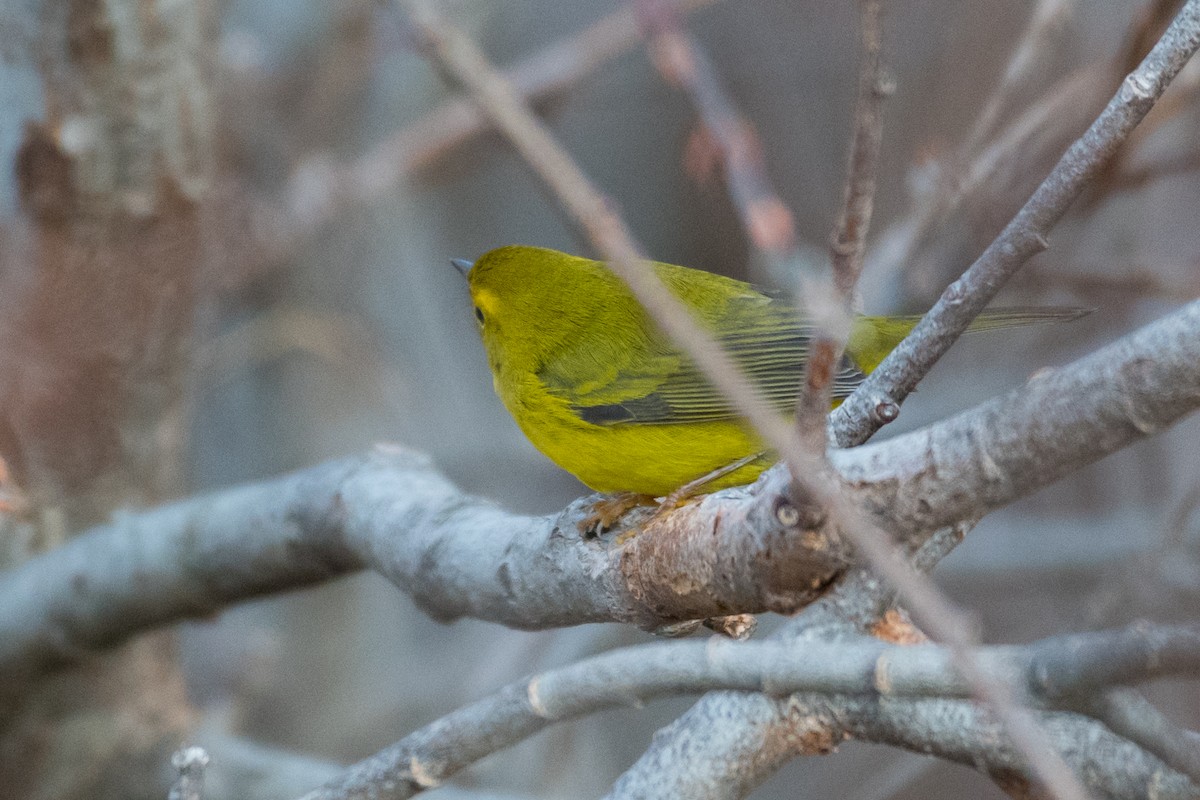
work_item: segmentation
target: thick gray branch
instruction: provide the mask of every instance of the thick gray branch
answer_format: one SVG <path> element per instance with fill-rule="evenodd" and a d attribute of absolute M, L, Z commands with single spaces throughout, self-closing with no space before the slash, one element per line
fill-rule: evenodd
<path fill-rule="evenodd" d="M 898 533 L 911 534 L 933 530 L 964 518 L 985 514 L 1168 426 L 1200 406 L 1200 301 L 1194 302 L 1066 367 L 1041 370 L 1016 390 L 934 425 L 881 443 L 832 453 L 832 460 L 862 503 L 883 515 Z"/>
<path fill-rule="evenodd" d="M 364 456 L 333 462 L 277 479 L 122 516 L 0 575 L 0 685 L 15 687 L 14 677 L 30 677 L 142 630 L 181 618 L 208 616 L 237 601 L 308 585 L 369 566 L 388 578 L 435 618 L 475 617 L 521 628 L 548 628 L 594 621 L 624 621 L 649 626 L 740 611 L 797 608 L 844 566 L 827 542 L 780 526 L 771 508 L 745 489 L 712 496 L 669 515 L 643 520 L 639 535 L 617 545 L 617 535 L 588 540 L 577 531 L 590 506 L 581 499 L 556 517 L 526 517 L 506 513 L 488 502 L 466 496 L 434 470 L 424 457 L 393 447 L 381 447 Z"/>

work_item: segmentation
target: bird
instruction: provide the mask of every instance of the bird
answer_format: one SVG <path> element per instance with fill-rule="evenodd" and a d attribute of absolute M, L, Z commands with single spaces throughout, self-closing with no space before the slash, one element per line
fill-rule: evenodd
<path fill-rule="evenodd" d="M 751 482 L 776 460 L 726 397 L 713 387 L 693 361 L 661 331 L 625 284 L 605 263 L 543 247 L 508 245 L 491 250 L 474 261 L 451 259 L 467 279 L 475 317 L 498 396 L 529 441 L 552 461 L 595 491 L 661 498 L 699 481 L 707 492 Z M 673 264 L 646 261 L 666 288 L 681 301 L 781 415 L 793 414 L 814 328 L 793 299 L 733 278 Z M 856 316 L 831 389 L 834 405 L 849 395 L 917 323 L 919 316 Z M 999 308 L 983 312 L 973 324 L 971 330 L 999 329 L 1076 318 L 1087 311 L 1073 308 Z"/>

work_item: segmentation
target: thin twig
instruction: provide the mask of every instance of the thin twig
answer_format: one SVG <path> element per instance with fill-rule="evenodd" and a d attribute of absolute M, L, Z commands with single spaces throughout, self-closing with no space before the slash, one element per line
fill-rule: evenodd
<path fill-rule="evenodd" d="M 1184 110 L 1191 106 L 1197 82 L 1194 75 L 1192 81 L 1176 80 L 1173 91 L 1156 106 L 1155 113 L 1126 140 L 1098 177 L 1086 199 L 1088 206 L 1094 205 L 1115 188 L 1115 180 L 1130 159 L 1161 126 Z M 1133 23 L 1115 63 L 1116 68 L 1123 72 L 1131 71 L 1159 37 L 1177 13 L 1182 0 L 1144 0 L 1144 4 Z"/>
<path fill-rule="evenodd" d="M 1116 60 L 1120 69 L 1125 72 L 1132 71 L 1148 51 L 1161 36 L 1163 31 L 1177 14 L 1182 0 L 1145 0 L 1134 21 Z"/>
<path fill-rule="evenodd" d="M 1080 98 L 1091 98 L 1105 89 L 1099 88 L 1104 75 L 1093 68 L 1082 68 L 1067 76 L 1043 93 L 1041 97 L 1002 128 L 982 150 L 971 158 L 965 167 L 954 162 L 937 164 L 929 188 L 920 192 L 915 207 L 903 221 L 896 223 L 882 239 L 873 256 L 873 263 L 890 272 L 911 268 L 933 231 L 967 202 L 977 200 L 983 191 L 1001 176 L 1001 170 L 1028 160 L 1031 146 L 1039 155 L 1052 145 L 1065 133 L 1072 133 L 1089 121 L 1077 117 L 1090 103 Z M 1046 136 L 1046 130 L 1053 130 L 1058 136 Z"/>
<path fill-rule="evenodd" d="M 1177 271 L 1188 276 L 1187 280 L 1175 284 L 1169 283 L 1155 270 L 1142 266 L 1123 264 L 1118 267 L 1105 264 L 1084 265 L 1077 269 L 1059 269 L 1027 272 L 1018 277 L 1017 285 L 1036 291 L 1062 289 L 1084 298 L 1104 297 L 1106 302 L 1130 303 L 1149 298 L 1158 298 L 1177 303 L 1186 303 L 1200 295 L 1200 265 L 1193 264 Z M 1113 269 L 1122 270 L 1114 274 Z"/>
<path fill-rule="evenodd" d="M 1021 37 L 1005 69 L 1005 73 L 991 94 L 972 126 L 971 132 L 965 138 L 959 153 L 971 158 L 992 131 L 1001 112 L 1007 109 L 1013 100 L 1025 87 L 1034 74 L 1036 65 L 1049 49 L 1054 37 L 1072 11 L 1075 0 L 1039 0 Z"/>
<path fill-rule="evenodd" d="M 842 207 L 830 239 L 830 262 L 832 269 L 832 287 L 836 295 L 830 302 L 841 313 L 836 325 L 820 324 L 813 338 L 797 405 L 796 423 L 801 442 L 812 451 L 824 455 L 828 440 L 828 422 L 832 385 L 851 331 L 857 284 L 862 271 L 873 207 L 882 137 L 883 103 L 893 90 L 882 63 L 881 0 L 860 0 L 860 62 L 855 114 Z M 823 294 L 824 285 L 805 287 Z"/>
<path fill-rule="evenodd" d="M 835 285 L 845 305 L 851 306 L 862 269 L 866 243 L 872 215 L 882 137 L 882 113 L 884 101 L 894 90 L 881 59 L 882 41 L 881 0 L 860 0 L 861 52 L 854 127 L 842 209 L 830 241 L 830 253 Z"/>
<path fill-rule="evenodd" d="M 430 168 L 473 139 L 491 129 L 490 119 L 470 100 L 453 97 L 411 123 L 390 134 L 353 161 L 342 162 L 320 153 L 310 154 L 294 166 L 284 194 L 269 204 L 264 202 L 252 210 L 254 244 L 253 263 L 242 270 L 250 275 L 293 254 L 312 234 L 353 208 L 378 202 L 392 192 L 406 176 Z M 520 60 L 503 73 L 530 103 L 539 104 L 566 93 L 597 71 L 599 67 L 634 49 L 642 41 L 636 15 L 628 6 Z M 715 4 L 718 0 L 665 0 L 675 13 L 688 14 Z"/>
<path fill-rule="evenodd" d="M 723 86 L 708 55 L 693 36 L 684 28 L 675 10 L 663 0 L 640 0 L 637 4 L 642 19 L 650 35 L 648 45 L 654 65 L 668 82 L 680 86 L 689 98 L 720 156 L 730 197 L 752 245 L 776 265 L 795 262 L 796 235 L 793 215 L 774 188 L 767 173 L 760 142 L 753 126 L 738 109 Z"/>
<path fill-rule="evenodd" d="M 1127 191 L 1141 189 L 1153 182 L 1166 178 L 1179 176 L 1194 171 L 1200 170 L 1200 151 L 1192 150 L 1177 153 L 1167 157 L 1163 157 L 1146 164 L 1128 167 L 1114 175 L 1109 188 L 1112 192 Z"/>
<path fill-rule="evenodd" d="M 1000 235 L 958 280 L 952 284 L 916 327 L 835 413 L 833 423 L 838 442 L 845 446 L 863 442 L 886 422 L 872 411 L 886 404 L 899 404 L 993 298 L 1000 288 L 1032 255 L 1046 248 L 1049 231 L 1142 119 L 1200 45 L 1200 0 L 1189 0 L 1139 67 L 1126 78 L 1103 112 L 1068 151 Z"/>

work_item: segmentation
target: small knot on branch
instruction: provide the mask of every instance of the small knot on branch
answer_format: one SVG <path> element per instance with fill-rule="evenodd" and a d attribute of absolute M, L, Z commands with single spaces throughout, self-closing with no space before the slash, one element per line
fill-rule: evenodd
<path fill-rule="evenodd" d="M 900 411 L 899 405 L 893 400 L 888 398 L 879 400 L 872 406 L 871 413 L 874 422 L 880 425 L 888 424 L 894 421 L 898 418 Z"/>
<path fill-rule="evenodd" d="M 827 519 L 827 514 L 817 503 L 809 502 L 795 503 L 786 497 L 781 496 L 776 499 L 774 514 L 776 519 L 784 529 L 809 530 L 815 530 L 823 527 Z"/>
<path fill-rule="evenodd" d="M 1126 77 L 1121 89 L 1121 99 L 1127 102 L 1138 100 L 1149 100 L 1155 98 L 1156 87 L 1152 78 L 1140 72 L 1134 72 Z"/>
<path fill-rule="evenodd" d="M 778 522 L 785 528 L 795 528 L 799 526 L 801 516 L 799 510 L 787 500 L 780 498 L 777 502 L 775 510 L 775 516 Z"/>

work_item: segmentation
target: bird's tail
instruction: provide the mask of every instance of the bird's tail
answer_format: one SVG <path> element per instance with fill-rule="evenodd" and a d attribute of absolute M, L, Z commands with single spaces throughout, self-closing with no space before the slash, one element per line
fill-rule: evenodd
<path fill-rule="evenodd" d="M 860 317 L 857 321 L 847 347 L 847 352 L 865 374 L 873 371 L 879 364 L 915 326 L 922 316 L 888 316 Z M 1093 309 L 1074 307 L 1001 307 L 984 310 L 970 325 L 968 332 L 989 331 L 1049 323 L 1066 322 L 1074 320 L 1091 313 Z"/>

